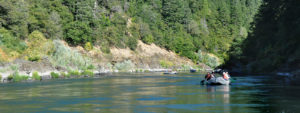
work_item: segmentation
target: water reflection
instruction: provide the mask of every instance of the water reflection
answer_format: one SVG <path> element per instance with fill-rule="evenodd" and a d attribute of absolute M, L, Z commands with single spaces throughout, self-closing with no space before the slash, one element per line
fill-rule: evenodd
<path fill-rule="evenodd" d="M 222 85 L 220 86 L 206 86 L 206 90 L 209 94 L 208 93 L 207 98 L 215 100 L 216 98 L 222 100 L 221 102 L 222 102 L 224 110 L 222 111 L 225 112 L 230 112 L 230 86 L 228 85 Z"/>
<path fill-rule="evenodd" d="M 270 76 L 272 77 L 264 77 L 264 79 L 261 79 L 263 83 L 266 83 L 262 86 L 258 88 L 263 91 L 265 92 L 253 94 L 251 96 L 258 98 L 257 100 L 253 101 L 253 103 L 258 103 L 266 106 L 262 107 L 255 107 L 255 108 L 260 110 L 260 112 L 268 112 L 273 113 L 277 112 L 284 113 L 295 113 L 300 111 L 300 96 L 299 98 L 300 90 L 300 86 L 292 82 L 300 81 L 296 79 L 292 81 L 286 81 L 287 78 L 278 78 L 274 77 Z"/>
<path fill-rule="evenodd" d="M 253 77 L 244 77 L 238 78 L 237 83 L 229 86 L 224 85 L 218 86 L 213 86 L 199 85 L 200 78 L 199 75 L 182 74 L 165 76 L 159 75 L 141 75 L 116 76 L 104 77 L 96 79 L 79 79 L 57 80 L 42 82 L 5 84 L 1 84 L 0 91 L 0 111 L 3 112 L 123 112 L 193 112 L 197 113 L 202 112 L 257 112 L 267 111 L 273 109 L 274 112 L 279 111 L 285 111 L 292 106 L 298 105 L 299 99 L 295 98 L 288 98 L 289 96 L 284 97 L 282 91 L 281 85 L 271 84 L 264 82 L 265 78 Z M 293 104 L 288 107 L 280 106 L 282 107 L 275 106 L 282 101 L 276 101 L 280 99 L 289 100 L 283 104 Z M 299 90 L 299 87 L 292 87 L 294 88 L 283 91 L 292 92 L 295 90 Z M 295 110 L 300 110 L 295 107 L 291 107 Z M 290 94 L 295 96 L 295 92 Z"/>

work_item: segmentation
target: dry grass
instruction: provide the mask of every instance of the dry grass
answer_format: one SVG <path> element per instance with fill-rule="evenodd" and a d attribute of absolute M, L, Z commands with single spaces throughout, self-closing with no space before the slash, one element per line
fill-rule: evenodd
<path fill-rule="evenodd" d="M 0 48 L 0 62 L 7 61 L 9 60 L 9 58 L 4 51 Z"/>

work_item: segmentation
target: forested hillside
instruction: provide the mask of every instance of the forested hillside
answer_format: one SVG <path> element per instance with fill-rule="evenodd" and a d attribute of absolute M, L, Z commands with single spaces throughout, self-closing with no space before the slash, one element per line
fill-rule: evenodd
<path fill-rule="evenodd" d="M 0 61 L 6 61 L 17 58 L 23 58 L 32 61 L 37 61 L 44 55 L 49 55 L 53 54 L 53 47 L 52 43 L 48 45 L 47 41 L 52 41 L 57 39 L 64 40 L 71 45 L 75 46 L 79 45 L 84 47 L 87 51 L 96 46 L 100 46 L 102 52 L 110 54 L 110 47 L 124 48 L 128 47 L 134 51 L 137 47 L 137 41 L 141 40 L 145 43 L 149 44 L 154 43 L 159 46 L 191 59 L 195 62 L 203 62 L 213 67 L 216 67 L 216 59 L 210 58 L 209 55 L 204 56 L 204 53 L 210 53 L 218 56 L 222 61 L 229 58 L 227 52 L 233 44 L 239 43 L 248 36 L 250 25 L 260 5 L 261 0 L 0 0 L 0 55 L 1 53 Z M 38 47 L 41 41 L 45 42 L 42 48 Z"/>
<path fill-rule="evenodd" d="M 244 42 L 239 44 L 236 48 L 231 50 L 231 59 L 227 62 L 227 66 L 230 67 L 237 66 L 238 61 L 241 64 L 238 66 L 245 66 L 246 71 L 251 72 L 255 72 L 262 73 L 260 72 L 283 71 L 287 71 L 296 70 L 300 68 L 300 37 L 299 39 L 300 33 L 300 0 L 264 0 L 264 1 L 259 11 L 251 28 L 253 31 Z M 242 47 L 238 49 L 238 47 Z"/>

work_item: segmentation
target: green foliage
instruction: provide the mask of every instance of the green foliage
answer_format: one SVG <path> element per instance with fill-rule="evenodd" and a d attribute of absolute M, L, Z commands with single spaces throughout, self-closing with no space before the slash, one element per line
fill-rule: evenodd
<path fill-rule="evenodd" d="M 93 49 L 93 45 L 89 42 L 87 42 L 84 47 L 87 51 L 91 51 Z"/>
<path fill-rule="evenodd" d="M 190 65 L 183 65 L 181 66 L 182 70 L 187 71 L 188 71 L 192 68 L 191 67 Z"/>
<path fill-rule="evenodd" d="M 93 77 L 94 75 L 93 71 L 89 70 L 85 70 L 80 74 L 83 75 L 88 75 L 89 77 Z"/>
<path fill-rule="evenodd" d="M 2 80 L 2 75 L 0 73 L 0 80 Z"/>
<path fill-rule="evenodd" d="M 139 23 L 140 25 L 139 31 L 142 41 L 148 44 L 151 44 L 153 41 L 152 33 L 150 29 L 148 24 L 146 23 L 141 22 Z"/>
<path fill-rule="evenodd" d="M 189 17 L 191 13 L 191 11 L 189 7 L 188 6 L 188 2 L 184 0 L 163 0 L 162 14 L 167 24 L 171 25 L 175 23 L 185 23 L 187 22 Z"/>
<path fill-rule="evenodd" d="M 19 71 L 19 65 L 15 64 L 11 65 L 10 64 L 10 68 L 14 73 L 15 71 L 15 73 Z"/>
<path fill-rule="evenodd" d="M 63 29 L 61 23 L 62 20 L 59 14 L 55 11 L 51 12 L 49 17 L 48 18 L 48 22 L 45 26 L 45 27 L 47 31 L 47 33 L 45 34 L 49 35 L 47 36 L 53 39 L 62 39 L 63 37 Z"/>
<path fill-rule="evenodd" d="M 92 70 L 96 68 L 95 67 L 93 64 L 90 64 L 87 68 L 88 70 Z"/>
<path fill-rule="evenodd" d="M 28 42 L 28 47 L 25 52 L 26 56 L 27 54 L 26 58 L 31 61 L 38 61 L 44 56 L 51 54 L 53 51 L 54 46 L 52 41 L 51 40 L 47 40 L 42 33 L 38 31 L 34 31 L 29 35 Z"/>
<path fill-rule="evenodd" d="M 214 68 L 220 65 L 218 61 L 217 57 L 211 55 L 203 52 L 200 50 L 199 49 L 197 54 L 199 61 L 213 68 Z"/>
<path fill-rule="evenodd" d="M 66 72 L 61 72 L 60 75 L 61 76 L 65 78 L 70 78 L 70 74 L 64 73 Z"/>
<path fill-rule="evenodd" d="M 88 42 L 92 42 L 96 39 L 93 37 L 92 36 L 92 30 L 89 26 L 89 23 L 85 22 L 75 21 L 70 23 L 65 26 L 65 31 L 66 29 L 64 39 L 69 43 L 73 45 L 74 45 L 84 44 Z"/>
<path fill-rule="evenodd" d="M 20 75 L 18 76 L 17 74 L 15 77 L 14 75 L 14 80 L 15 82 L 24 81 L 29 79 L 29 76 L 24 75 Z"/>
<path fill-rule="evenodd" d="M 29 78 L 29 76 L 23 75 L 21 75 L 17 72 L 16 72 L 11 75 L 9 75 L 8 80 L 13 80 L 14 82 L 18 82 L 26 80 L 30 79 Z"/>
<path fill-rule="evenodd" d="M 0 31 L 0 44 L 1 48 L 4 47 L 5 47 L 4 50 L 6 49 L 6 51 L 17 51 L 19 53 L 23 52 L 26 48 L 27 47 L 25 42 L 22 41 L 16 37 L 13 36 L 10 31 L 7 30 L 3 28 L 1 28 Z"/>
<path fill-rule="evenodd" d="M 153 36 L 151 35 L 147 35 L 146 37 L 142 38 L 142 41 L 147 44 L 150 44 L 154 42 Z"/>
<path fill-rule="evenodd" d="M 130 70 L 134 68 L 134 65 L 131 60 L 124 60 L 126 61 L 116 63 L 114 66 L 114 68 L 120 71 L 126 71 Z"/>
<path fill-rule="evenodd" d="M 102 52 L 106 53 L 107 54 L 111 53 L 110 52 L 109 42 L 108 41 L 104 41 L 102 42 L 101 43 L 101 48 L 100 48 Z"/>
<path fill-rule="evenodd" d="M 106 53 L 110 53 L 110 47 L 127 48 L 128 46 L 131 50 L 135 50 L 139 39 L 148 44 L 154 43 L 162 47 L 173 51 L 182 56 L 190 58 L 194 61 L 199 60 L 195 53 L 199 49 L 215 54 L 223 60 L 228 58 L 228 52 L 236 39 L 245 38 L 251 30 L 249 28 L 255 14 L 262 0 L 161 0 L 146 0 L 142 1 L 134 0 L 127 1 L 115 0 L 110 1 L 108 0 L 91 0 L 85 1 L 79 0 L 46 0 L 42 1 L 34 0 L 0 0 L 0 35 L 5 34 L 3 41 L 0 37 L 0 47 L 8 57 L 18 58 L 22 54 L 25 49 L 25 58 L 32 61 L 39 61 L 44 55 L 51 54 L 50 42 L 44 43 L 39 39 L 39 43 L 31 44 L 30 37 L 41 37 L 37 39 L 45 38 L 52 39 L 63 39 L 69 44 L 74 46 L 81 45 L 87 50 L 91 50 L 93 45 L 100 46 L 102 52 Z M 64 55 L 58 52 L 54 54 L 53 60 L 59 60 L 53 64 L 64 66 L 70 65 L 82 68 L 86 68 L 83 58 L 72 55 Z M 29 40 L 27 50 L 26 45 L 23 40 Z M 56 58 L 59 55 L 64 57 L 60 59 Z M 27 33 L 32 33 L 29 37 Z M 64 51 L 66 54 L 71 52 Z M 69 62 L 71 61 L 80 61 L 78 62 Z"/>
<path fill-rule="evenodd" d="M 54 72 L 51 72 L 50 74 L 52 79 L 54 79 L 59 78 L 59 74 Z"/>
<path fill-rule="evenodd" d="M 160 65 L 164 68 L 169 68 L 175 65 L 174 64 L 174 63 L 170 61 L 165 60 L 161 60 L 160 63 Z"/>
<path fill-rule="evenodd" d="M 13 75 L 10 75 L 7 77 L 8 81 L 12 81 L 13 79 Z"/>
<path fill-rule="evenodd" d="M 0 62 L 4 62 L 9 60 L 9 59 L 5 52 L 0 48 Z"/>
<path fill-rule="evenodd" d="M 75 76 L 78 77 L 82 74 L 77 70 L 71 70 L 67 73 L 70 74 L 71 76 Z"/>
<path fill-rule="evenodd" d="M 6 61 L 15 60 L 13 59 L 18 58 L 21 53 L 27 48 L 27 46 L 25 42 L 12 35 L 11 32 L 3 28 L 0 28 L 0 48 L 1 48 L 0 52 L 1 56 L 0 57 L 0 61 Z"/>
<path fill-rule="evenodd" d="M 82 54 L 77 51 L 73 50 L 70 48 L 64 45 L 61 41 L 55 40 L 54 43 L 55 47 L 55 51 L 54 52 L 51 56 L 51 60 L 50 61 L 56 66 L 67 67 L 71 67 L 79 69 L 86 69 L 90 64 L 91 66 L 91 61 L 88 57 L 82 56 Z"/>
<path fill-rule="evenodd" d="M 295 70 L 299 68 L 299 60 L 300 56 L 299 51 L 300 47 L 299 44 L 300 40 L 299 36 L 300 24 L 299 24 L 300 15 L 298 11 L 300 10 L 299 5 L 299 1 L 295 0 L 282 0 L 280 1 L 264 0 L 262 5 L 258 13 L 255 18 L 253 25 L 252 23 L 251 31 L 246 39 L 241 39 L 233 41 L 236 43 L 231 49 L 230 54 L 230 58 L 227 62 L 226 67 L 234 67 L 232 66 L 240 67 L 242 65 L 246 67 L 248 72 L 265 73 L 281 70 L 282 69 L 286 71 L 289 70 Z M 240 35 L 246 35 L 242 31 Z"/>
<path fill-rule="evenodd" d="M 32 73 L 32 78 L 35 80 L 41 80 L 41 78 L 39 74 L 38 75 L 38 71 L 37 73 L 36 71 Z"/>
<path fill-rule="evenodd" d="M 18 38 L 23 39 L 28 35 L 29 14 L 29 9 L 30 5 L 28 1 L 23 1 L 17 0 L 19 1 L 9 0 L 1 0 L 0 3 L 1 11 L 0 18 L 4 19 L 1 22 L 2 26 L 3 26 L 7 29 L 9 29 L 12 33 L 12 34 Z"/>
<path fill-rule="evenodd" d="M 129 37 L 127 44 L 126 44 L 131 50 L 135 50 L 137 47 L 137 43 L 138 45 L 137 39 L 133 38 L 134 37 Z"/>
<path fill-rule="evenodd" d="M 102 46 L 104 47 L 101 47 L 101 51 L 107 54 L 111 53 L 110 52 L 110 48 L 106 46 Z"/>

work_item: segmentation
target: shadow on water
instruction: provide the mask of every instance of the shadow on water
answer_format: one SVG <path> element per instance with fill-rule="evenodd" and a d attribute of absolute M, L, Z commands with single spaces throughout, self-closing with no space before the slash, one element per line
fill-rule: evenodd
<path fill-rule="evenodd" d="M 297 110 L 296 107 L 290 106 L 278 106 L 279 101 L 285 104 L 290 104 L 297 103 L 294 98 L 287 97 L 297 95 L 290 91 L 296 89 L 284 90 L 294 94 L 283 96 L 281 85 L 275 82 L 263 82 L 269 79 L 268 77 L 259 77 L 255 76 L 241 77 L 237 77 L 236 82 L 229 86 L 210 86 L 200 85 L 200 81 L 205 76 L 199 74 L 181 73 L 177 75 L 162 75 L 159 73 L 140 73 L 132 74 L 124 73 L 122 74 L 114 74 L 109 76 L 92 79 L 80 79 L 54 80 L 42 82 L 24 83 L 0 84 L 0 108 L 1 112 L 125 112 L 139 112 L 143 113 L 148 112 L 193 112 L 197 113 L 202 112 L 240 112 L 244 113 L 249 112 L 262 112 L 269 111 L 278 112 L 290 110 Z"/>
<path fill-rule="evenodd" d="M 264 83 L 263 86 L 257 88 L 260 88 L 258 89 L 264 91 L 264 93 L 259 93 L 250 95 L 258 99 L 250 102 L 255 103 L 256 103 L 264 105 L 268 105 L 265 107 L 259 107 L 255 108 L 258 109 L 262 112 L 279 113 L 277 112 L 284 113 L 295 113 L 300 111 L 300 100 L 299 96 L 300 92 L 300 85 L 298 84 L 293 84 L 294 81 L 286 80 L 291 78 L 278 78 L 274 77 L 275 75 L 273 76 L 268 76 L 267 79 L 262 80 L 261 82 Z"/>

